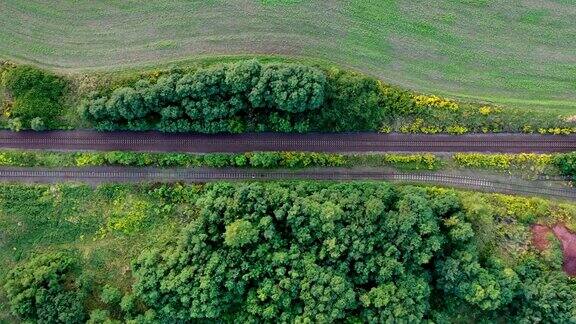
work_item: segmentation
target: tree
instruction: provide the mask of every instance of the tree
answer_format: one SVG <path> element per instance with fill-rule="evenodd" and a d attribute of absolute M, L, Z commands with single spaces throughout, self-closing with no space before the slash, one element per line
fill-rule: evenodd
<path fill-rule="evenodd" d="M 326 81 L 325 75 L 319 70 L 306 66 L 291 64 L 278 64 L 276 65 L 269 65 L 264 68 L 258 82 L 250 93 L 249 98 L 252 105 L 257 108 L 267 107 L 289 112 L 294 113 L 300 113 L 309 110 L 314 110 L 320 108 L 324 102 Z"/>
<path fill-rule="evenodd" d="M 510 304 L 512 315 L 510 317 L 512 321 L 523 323 L 533 323 L 537 322 L 552 323 L 567 323 L 576 321 L 576 294 L 576 286 L 569 280 L 565 274 L 559 271 L 552 271 L 550 272 L 540 272 L 538 277 L 529 278 L 522 284 L 522 292 L 519 296 L 516 301 Z"/>
<path fill-rule="evenodd" d="M 322 107 L 325 95 L 326 77 L 320 69 L 294 64 L 272 64 L 262 65 L 257 61 L 252 60 L 229 64 L 224 64 L 198 70 L 182 75 L 179 71 L 161 77 L 155 83 L 143 78 L 131 86 L 126 86 L 112 91 L 110 95 L 91 94 L 81 105 L 79 109 L 82 116 L 102 130 L 115 129 L 129 129 L 133 130 L 156 129 L 168 132 L 194 131 L 203 133 L 236 132 L 259 129 L 279 131 L 305 131 L 309 129 L 307 116 L 299 116 L 304 113 L 308 114 Z"/>
<path fill-rule="evenodd" d="M 328 79 L 326 90 L 326 102 L 323 108 L 318 112 L 318 116 L 315 120 L 317 128 L 325 130 L 338 131 L 363 131 L 379 129 L 382 125 L 386 112 L 383 108 L 384 102 L 382 93 L 376 80 L 362 75 L 337 70 L 330 73 Z"/>
<path fill-rule="evenodd" d="M 258 232 L 250 222 L 246 220 L 238 220 L 228 225 L 227 224 L 224 234 L 224 241 L 225 245 L 232 247 L 241 247 L 245 245 L 253 242 L 257 240 Z"/>
<path fill-rule="evenodd" d="M 75 272 L 76 265 L 74 259 L 61 253 L 53 253 L 36 257 L 24 264 L 17 266 L 8 273 L 4 287 L 6 291 L 12 312 L 23 320 L 44 323 L 82 323 L 86 316 L 85 309 L 83 304 L 86 294 L 84 284 Z"/>

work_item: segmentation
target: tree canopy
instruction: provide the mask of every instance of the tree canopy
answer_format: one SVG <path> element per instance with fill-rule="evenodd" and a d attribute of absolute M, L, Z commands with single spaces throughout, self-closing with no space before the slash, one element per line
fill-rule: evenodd
<path fill-rule="evenodd" d="M 167 132 L 198 132 L 205 133 L 259 131 L 293 132 L 365 130 L 378 128 L 383 118 L 382 100 L 383 96 L 376 80 L 353 73 L 337 71 L 329 74 L 317 68 L 299 64 L 262 64 L 254 59 L 231 64 L 223 64 L 201 69 L 188 73 L 176 71 L 166 74 L 154 81 L 142 79 L 132 85 L 116 89 L 107 94 L 93 93 L 80 107 L 82 115 L 99 129 L 104 130 L 124 129 L 141 130 L 155 129 Z"/>
<path fill-rule="evenodd" d="M 87 295 L 82 280 L 77 277 L 74 270 L 76 266 L 74 259 L 61 253 L 53 253 L 39 256 L 22 265 L 15 268 L 8 274 L 4 287 L 7 293 L 13 313 L 25 320 L 41 323 L 82 323 L 85 318 L 84 300 Z"/>
<path fill-rule="evenodd" d="M 455 191 L 394 185 L 380 182 L 356 182 L 340 183 L 295 181 L 266 183 L 215 183 L 194 187 L 178 186 L 153 186 L 149 194 L 155 203 L 141 205 L 142 211 L 152 207 L 158 215 L 171 210 L 175 217 L 182 213 L 179 234 L 159 241 L 143 250 L 133 262 L 130 284 L 120 287 L 104 282 L 91 287 L 91 298 L 98 298 L 88 310 L 84 306 L 89 297 L 78 264 L 73 257 L 58 253 L 38 256 L 20 264 L 11 271 L 4 286 L 13 313 L 24 320 L 36 322 L 73 322 L 87 320 L 91 323 L 125 321 L 130 323 L 215 322 L 448 322 L 572 322 L 576 320 L 576 283 L 562 272 L 562 261 L 559 241 L 552 246 L 553 252 L 545 254 L 527 247 L 525 240 L 519 239 L 520 250 L 509 260 L 496 241 L 503 232 L 494 228 L 494 217 L 504 217 L 515 208 L 538 208 L 513 202 L 503 212 L 492 209 L 486 200 L 476 199 L 471 203 Z M 503 233 L 516 241 L 514 227 L 508 227 Z M 497 226 L 508 226 L 512 219 L 508 219 Z"/>
<path fill-rule="evenodd" d="M 239 320 L 245 322 L 263 321 L 300 322 L 327 322 L 341 320 L 369 322 L 440 320 L 444 316 L 455 316 L 456 310 L 468 309 L 472 319 L 494 318 L 495 314 L 517 320 L 535 318 L 525 307 L 515 307 L 526 297 L 541 310 L 534 309 L 542 319 L 553 319 L 546 312 L 551 301 L 564 316 L 569 316 L 574 307 L 563 308 L 542 288 L 535 287 L 530 278 L 507 265 L 496 256 L 484 257 L 476 244 L 474 230 L 464 216 L 459 198 L 449 193 L 432 195 L 424 190 L 410 187 L 398 190 L 387 184 L 343 184 L 325 185 L 309 183 L 305 185 L 243 185 L 217 184 L 195 202 L 199 211 L 198 217 L 184 229 L 181 237 L 172 243 L 143 252 L 134 265 L 134 293 L 163 321 Z M 562 292 L 570 285 L 566 276 L 557 272 L 559 288 Z"/>

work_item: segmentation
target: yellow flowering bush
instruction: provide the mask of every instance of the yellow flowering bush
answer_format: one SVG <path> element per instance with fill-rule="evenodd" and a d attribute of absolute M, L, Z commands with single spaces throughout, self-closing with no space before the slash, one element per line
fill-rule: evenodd
<path fill-rule="evenodd" d="M 480 114 L 486 116 L 490 114 L 491 112 L 491 110 L 489 106 L 481 106 L 479 110 Z"/>
<path fill-rule="evenodd" d="M 416 133 L 433 134 L 440 133 L 442 132 L 442 128 L 437 126 L 428 126 L 424 124 L 424 120 L 421 118 L 417 118 L 414 122 L 410 124 L 402 125 L 399 130 L 402 133 Z"/>
<path fill-rule="evenodd" d="M 568 135 L 574 133 L 576 133 L 576 128 L 566 128 L 568 127 L 562 128 L 556 127 L 554 128 L 540 128 L 538 129 L 538 133 L 542 134 L 559 135 Z"/>
<path fill-rule="evenodd" d="M 292 168 L 297 168 L 315 166 L 329 166 L 333 167 L 344 166 L 346 162 L 345 156 L 340 154 L 330 154 L 310 152 L 281 152 L 280 155 L 281 158 L 280 165 L 285 166 Z"/>
<path fill-rule="evenodd" d="M 131 195 L 114 200 L 110 208 L 110 212 L 107 216 L 107 222 L 105 228 L 100 229 L 100 234 L 103 238 L 108 232 L 120 232 L 124 234 L 131 234 L 144 226 L 148 218 L 151 205 L 149 201 L 143 199 L 132 195 Z"/>
<path fill-rule="evenodd" d="M 497 107 L 493 107 L 485 105 L 486 106 L 481 106 L 479 109 L 479 113 L 484 116 L 487 116 L 495 113 L 499 113 L 502 112 L 502 109 Z"/>
<path fill-rule="evenodd" d="M 381 133 L 390 133 L 392 132 L 392 128 L 390 126 L 386 125 L 384 126 L 382 126 L 379 131 Z"/>
<path fill-rule="evenodd" d="M 449 126 L 445 128 L 445 131 L 450 134 L 456 134 L 454 135 L 464 134 L 468 132 L 470 130 L 466 127 L 457 125 L 452 125 L 454 126 Z"/>
<path fill-rule="evenodd" d="M 418 107 L 428 107 L 446 109 L 456 111 L 460 108 L 457 102 L 434 95 L 429 96 L 425 95 L 417 95 L 413 97 L 415 102 Z"/>
<path fill-rule="evenodd" d="M 0 153 L 0 165 L 5 166 L 10 166 L 14 165 L 14 163 L 8 154 L 4 153 Z"/>
<path fill-rule="evenodd" d="M 494 154 L 472 153 L 457 153 L 453 155 L 453 160 L 459 165 L 464 167 L 481 168 L 506 170 L 512 167 L 527 167 L 532 169 L 535 171 L 541 171 L 546 167 L 552 165 L 553 160 L 553 156 L 549 154 L 521 153 L 522 154 Z"/>
<path fill-rule="evenodd" d="M 530 133 L 530 134 L 534 133 L 534 130 L 532 126 L 530 125 L 526 125 L 522 127 L 522 132 L 525 133 Z"/>
<path fill-rule="evenodd" d="M 86 152 L 88 153 L 79 153 L 76 157 L 75 162 L 76 166 L 80 167 L 87 166 L 96 166 L 103 165 L 105 161 L 102 154 L 97 154 Z"/>
<path fill-rule="evenodd" d="M 425 169 L 431 170 L 435 169 L 438 165 L 439 161 L 437 157 L 433 154 L 386 154 L 383 158 L 386 163 L 398 166 L 410 164 L 414 166 L 414 169 L 419 169 L 418 165 L 419 166 L 424 166 Z"/>
<path fill-rule="evenodd" d="M 533 223 L 536 219 L 549 216 L 550 215 L 551 207 L 548 200 L 534 197 L 523 197 L 499 194 L 489 196 L 497 214 L 504 216 L 512 217 L 526 223 Z"/>

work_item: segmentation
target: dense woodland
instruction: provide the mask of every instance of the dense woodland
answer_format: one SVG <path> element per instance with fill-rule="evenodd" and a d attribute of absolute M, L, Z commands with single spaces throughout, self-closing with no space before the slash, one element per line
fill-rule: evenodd
<path fill-rule="evenodd" d="M 134 198 L 124 195 L 122 200 L 131 210 L 129 218 L 148 208 L 154 208 L 154 219 L 168 213 L 183 221 L 178 234 L 147 247 L 133 260 L 131 274 L 133 284 L 118 286 L 105 280 L 94 281 L 84 267 L 79 251 L 57 249 L 23 259 L 5 276 L 4 288 L 12 313 L 24 320 L 51 323 L 126 321 L 135 323 L 219 321 L 228 322 L 327 322 L 331 321 L 368 322 L 404 321 L 465 322 L 495 321 L 512 322 L 567 322 L 576 320 L 576 284 L 563 273 L 559 243 L 554 241 L 548 253 L 540 253 L 529 245 L 529 224 L 550 211 L 567 216 L 571 213 L 542 200 L 513 199 L 503 196 L 466 198 L 451 190 L 402 187 L 373 182 L 339 183 L 286 182 L 282 183 L 219 183 L 202 187 L 162 186 L 152 188 L 142 202 L 131 205 Z M 22 195 L 21 188 L 1 188 L 3 207 L 17 194 Z M 115 219 L 111 230 L 134 226 L 129 219 Z M 102 188 L 102 195 L 113 196 L 126 190 L 119 187 Z M 506 205 L 502 210 L 485 199 L 496 199 Z M 54 197 L 60 201 L 65 198 L 64 191 Z M 49 202 L 46 191 L 41 204 Z"/>

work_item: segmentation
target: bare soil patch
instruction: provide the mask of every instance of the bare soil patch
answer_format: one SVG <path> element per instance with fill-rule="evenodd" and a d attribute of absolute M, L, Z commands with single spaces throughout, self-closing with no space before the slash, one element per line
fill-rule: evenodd
<path fill-rule="evenodd" d="M 532 241 L 533 245 L 539 250 L 541 251 L 545 250 L 549 248 L 548 234 L 552 232 L 550 228 L 546 226 L 540 225 L 536 225 L 532 227 L 532 234 L 533 232 Z"/>
<path fill-rule="evenodd" d="M 532 227 L 532 231 L 533 235 L 532 242 L 536 248 L 542 251 L 549 247 L 548 234 L 553 233 L 561 243 L 564 257 L 564 271 L 571 276 L 576 276 L 576 234 L 571 232 L 562 224 L 555 224 L 552 228 L 542 225 L 536 225 Z"/>

